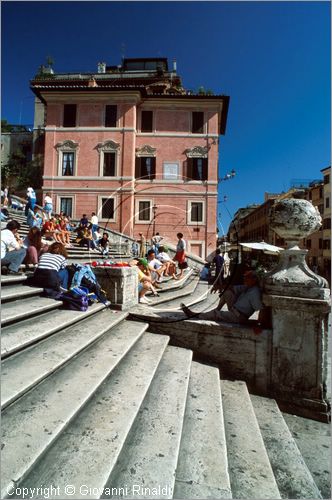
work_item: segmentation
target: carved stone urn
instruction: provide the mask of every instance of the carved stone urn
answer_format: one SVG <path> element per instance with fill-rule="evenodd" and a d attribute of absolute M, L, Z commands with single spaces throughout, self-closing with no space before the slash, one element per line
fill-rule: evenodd
<path fill-rule="evenodd" d="M 329 296 L 328 282 L 322 277 L 314 273 L 307 265 L 305 259 L 308 250 L 300 249 L 298 244 L 300 240 L 307 237 L 321 227 L 322 219 L 317 208 L 312 205 L 309 201 L 301 199 L 287 199 L 276 203 L 272 209 L 270 216 L 270 226 L 280 237 L 284 238 L 287 244 L 287 249 L 281 252 L 279 263 L 275 269 L 265 277 L 264 282 L 265 291 L 269 294 L 282 295 L 292 297 L 303 297 L 315 299 L 327 299 Z"/>

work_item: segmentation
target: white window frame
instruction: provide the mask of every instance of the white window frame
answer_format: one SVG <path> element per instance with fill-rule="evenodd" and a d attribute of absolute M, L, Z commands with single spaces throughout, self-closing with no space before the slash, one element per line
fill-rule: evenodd
<path fill-rule="evenodd" d="M 171 182 L 177 181 L 182 178 L 180 172 L 180 162 L 178 161 L 163 161 L 162 168 L 163 168 L 162 173 L 162 180 L 168 181 Z M 176 177 L 170 178 L 165 177 L 165 167 L 168 165 L 176 165 L 177 167 L 177 173 Z"/>
<path fill-rule="evenodd" d="M 56 213 L 59 214 L 61 210 L 61 199 L 64 198 L 71 198 L 72 200 L 72 212 L 71 219 L 76 219 L 76 196 L 74 195 L 69 195 L 65 194 L 61 193 L 63 194 L 57 194 L 56 197 Z"/>
<path fill-rule="evenodd" d="M 108 196 L 107 196 L 106 192 L 105 195 L 98 195 L 97 215 L 100 222 L 112 222 L 116 223 L 117 221 L 117 215 L 118 209 L 117 211 L 118 203 L 118 198 L 116 195 Z M 114 201 L 114 216 L 112 219 L 108 218 L 102 218 L 102 207 L 103 203 L 102 200 L 104 199 L 113 199 Z"/>
<path fill-rule="evenodd" d="M 200 200 L 190 199 L 192 200 L 187 200 L 187 223 L 188 225 L 197 226 L 201 226 L 205 225 L 206 217 L 206 204 L 205 200 Z M 192 204 L 194 203 L 201 203 L 202 205 L 202 221 L 196 222 L 198 221 L 192 221 L 191 218 L 191 212 Z"/>
<path fill-rule="evenodd" d="M 55 148 L 57 152 L 58 160 L 58 176 L 66 179 L 75 177 L 77 174 L 77 166 L 78 158 L 79 144 L 71 140 L 66 140 L 62 142 L 57 144 L 56 144 Z M 74 171 L 72 176 L 62 176 L 63 162 L 63 153 L 74 153 Z"/>
<path fill-rule="evenodd" d="M 145 224 L 150 225 L 153 220 L 153 214 L 152 207 L 154 206 L 153 204 L 153 200 L 151 199 L 142 199 L 140 198 L 135 200 L 135 223 L 138 224 Z M 149 202 L 150 204 L 150 216 L 149 220 L 140 220 L 139 217 L 140 212 L 139 208 L 139 204 L 142 202 Z"/>
<path fill-rule="evenodd" d="M 97 149 L 99 154 L 99 176 L 105 179 L 113 179 L 119 176 L 119 166 L 120 144 L 115 142 L 111 140 L 107 140 L 97 145 Z M 104 154 L 106 152 L 115 153 L 115 176 L 103 176 Z"/>

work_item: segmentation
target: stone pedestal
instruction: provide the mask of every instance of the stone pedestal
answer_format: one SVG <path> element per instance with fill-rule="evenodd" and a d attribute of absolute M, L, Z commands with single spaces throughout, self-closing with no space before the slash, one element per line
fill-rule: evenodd
<path fill-rule="evenodd" d="M 106 293 L 108 299 L 111 303 L 111 307 L 121 310 L 127 310 L 138 304 L 138 276 L 137 269 L 133 267 L 120 267 L 116 268 L 106 267 L 98 267 L 93 269 L 93 270 L 100 285 Z"/>
<path fill-rule="evenodd" d="M 325 300 L 309 299 L 291 296 L 264 295 L 264 303 L 272 308 L 272 324 L 271 371 L 269 389 L 270 394 L 276 398 L 281 408 L 286 411 L 307 417 L 325 421 L 329 421 L 329 404 L 326 398 L 327 362 L 327 346 L 329 301 Z"/>
<path fill-rule="evenodd" d="M 327 281 L 310 270 L 305 261 L 307 251 L 299 248 L 298 241 L 316 231 L 321 226 L 321 218 L 318 211 L 307 200 L 287 199 L 276 204 L 271 215 L 271 228 L 288 243 L 288 248 L 282 252 L 277 268 L 267 275 L 264 280 L 264 304 L 272 309 L 272 332 L 271 375 L 269 387 L 270 395 L 276 398 L 281 408 L 299 415 L 325 421 L 329 420 L 330 405 L 326 398 L 328 314 L 330 310 L 329 290 Z"/>

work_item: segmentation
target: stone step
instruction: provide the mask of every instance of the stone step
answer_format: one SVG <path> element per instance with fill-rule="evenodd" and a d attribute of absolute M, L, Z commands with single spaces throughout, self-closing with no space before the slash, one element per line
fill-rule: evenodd
<path fill-rule="evenodd" d="M 157 290 L 159 296 L 155 297 L 150 293 L 147 294 L 147 297 L 152 300 L 152 305 L 157 305 L 169 302 L 171 296 L 173 301 L 178 297 L 189 295 L 191 295 L 195 290 L 199 281 L 199 276 L 195 276 L 191 273 L 189 276 L 184 278 L 179 286 L 174 288 L 173 284 L 166 283 L 165 286 L 163 282 L 161 285 L 163 287 Z"/>
<path fill-rule="evenodd" d="M 63 492 L 66 484 L 74 485 L 75 493 L 71 498 L 100 498 L 111 472 L 114 467 L 153 378 L 168 342 L 168 337 L 149 334 L 145 333 L 138 341 L 132 349 L 110 376 L 102 385 L 74 421 L 70 424 L 23 482 L 22 487 L 29 488 L 37 484 L 54 484 Z M 79 489 L 84 484 L 92 491 L 87 495 Z M 41 495 L 32 495 L 34 499 L 45 498 Z"/>
<path fill-rule="evenodd" d="M 280 494 L 264 444 L 245 382 L 238 381 L 234 382 L 221 380 L 221 387 L 225 429 L 227 445 L 230 478 L 233 497 L 239 499 L 277 499 L 281 498 Z"/>
<path fill-rule="evenodd" d="M 5 358 L 34 344 L 58 331 L 86 318 L 87 317 L 105 308 L 104 304 L 98 303 L 90 305 L 86 312 L 61 309 L 53 310 L 51 321 L 49 312 L 39 315 L 37 322 L 35 317 L 31 318 L 3 327 L 1 333 L 1 357 Z"/>
<path fill-rule="evenodd" d="M 282 498 L 303 499 L 317 499 L 322 498 L 321 494 L 298 448 L 286 423 L 278 407 L 276 402 L 272 399 L 251 395 L 251 399 L 255 413 L 263 438 L 270 461 Z"/>
<path fill-rule="evenodd" d="M 111 321 L 104 323 L 107 315 L 104 310 L 92 315 L 80 322 L 59 331 L 43 341 L 17 354 L 6 359 L 2 364 L 1 391 L 1 404 L 2 410 L 44 379 L 49 376 L 81 351 L 87 348 L 99 339 L 106 332 L 117 324 L 123 319 L 123 315 L 113 315 Z"/>
<path fill-rule="evenodd" d="M 2 275 L 1 278 L 1 287 L 18 283 L 22 283 L 27 279 L 27 275 L 23 274 L 24 275 Z"/>
<path fill-rule="evenodd" d="M 112 329 L 97 342 L 82 352 L 69 363 L 54 373 L 2 412 L 2 432 L 3 436 L 1 457 L 2 463 L 2 498 L 8 497 L 8 491 L 25 477 L 34 465 L 94 394 L 99 387 L 127 354 L 146 330 L 147 324 L 124 321 Z M 105 324 L 114 317 L 110 310 L 106 310 Z"/>
<path fill-rule="evenodd" d="M 209 295 L 209 287 L 208 283 L 204 281 L 200 281 L 199 276 L 195 276 L 192 281 L 188 283 L 185 287 L 179 290 L 172 293 L 172 298 L 171 302 L 166 303 L 165 301 L 158 301 L 158 297 L 156 303 L 152 298 L 153 304 L 153 310 L 159 310 L 179 309 L 182 302 L 184 302 L 188 305 L 192 305 L 197 304 L 201 302 L 207 303 L 210 299 Z M 162 304 L 162 308 L 158 308 L 160 304 Z M 212 296 L 212 298 L 216 299 L 216 296 Z M 212 303 L 216 302 L 214 300 Z"/>
<path fill-rule="evenodd" d="M 1 325 L 5 325 L 10 323 L 17 322 L 28 317 L 36 316 L 44 312 L 53 310 L 58 308 L 62 306 L 62 302 L 54 300 L 49 298 L 41 297 L 33 297 L 31 298 L 23 299 L 9 302 L 2 305 Z M 51 315 L 50 318 L 51 321 Z"/>
<path fill-rule="evenodd" d="M 5 287 L 2 291 L 1 296 L 2 303 L 31 296 L 39 295 L 43 292 L 43 288 L 35 288 L 26 286 L 22 286 L 22 282 L 19 284 Z"/>
<path fill-rule="evenodd" d="M 152 498 L 161 498 L 156 491 L 160 488 L 164 488 L 162 498 L 172 498 L 184 415 L 191 364 L 191 351 L 173 347 L 167 347 L 152 383 L 133 426 L 128 436 L 122 451 L 107 483 L 106 487 L 119 489 L 125 485 L 136 485 L 140 488 L 147 486 L 151 491 L 138 490 L 125 492 L 123 498 L 147 499 Z M 111 496 L 105 495 L 106 499 Z"/>
<path fill-rule="evenodd" d="M 209 498 L 220 499 L 228 499 L 232 498 L 228 468 L 226 440 L 224 426 L 219 374 L 219 370 L 193 361 L 191 369 L 184 422 L 175 482 L 174 498 L 181 499 L 205 499 Z"/>

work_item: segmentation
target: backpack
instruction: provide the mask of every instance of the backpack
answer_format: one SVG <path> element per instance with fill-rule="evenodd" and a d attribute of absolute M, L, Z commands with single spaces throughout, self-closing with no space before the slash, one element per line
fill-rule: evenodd
<path fill-rule="evenodd" d="M 76 310 L 84 312 L 88 309 L 89 304 L 89 300 L 88 295 L 89 291 L 83 287 L 75 287 L 66 292 L 62 293 L 60 299 L 63 303 L 63 308 L 70 310 Z"/>
<path fill-rule="evenodd" d="M 82 286 L 87 288 L 89 293 L 95 294 L 98 300 L 104 304 L 106 304 L 107 300 L 105 293 L 101 288 L 90 266 L 86 264 L 85 265 L 77 264 L 72 264 L 69 269 L 70 277 L 71 288 L 76 287 L 80 287 Z"/>

